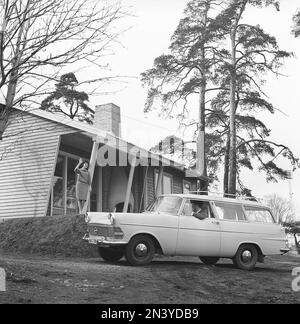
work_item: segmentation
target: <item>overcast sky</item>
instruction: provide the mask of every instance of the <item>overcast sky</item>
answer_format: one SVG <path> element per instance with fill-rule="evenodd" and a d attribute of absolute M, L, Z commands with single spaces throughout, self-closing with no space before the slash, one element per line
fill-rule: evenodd
<path fill-rule="evenodd" d="M 132 17 L 127 20 L 133 27 L 121 39 L 124 48 L 118 49 L 115 55 L 110 61 L 113 73 L 120 75 L 128 75 L 136 78 L 129 79 L 127 84 L 119 86 L 122 91 L 110 95 L 90 98 L 93 104 L 113 102 L 121 107 L 122 113 L 122 123 L 123 137 L 147 148 L 153 146 L 161 139 L 171 134 L 178 134 L 178 124 L 174 121 L 160 119 L 155 113 L 144 116 L 143 109 L 146 97 L 146 89 L 143 89 L 139 80 L 140 73 L 153 66 L 153 59 L 163 53 L 167 53 L 170 39 L 182 15 L 187 0 L 124 0 L 125 4 L 132 5 L 132 10 L 136 17 Z M 276 37 L 282 49 L 295 52 L 295 58 L 286 61 L 285 68 L 281 71 L 288 76 L 277 78 L 270 76 L 265 88 L 270 100 L 274 106 L 283 111 L 286 115 L 277 112 L 274 116 L 270 115 L 263 116 L 264 120 L 272 130 L 272 140 L 282 143 L 291 147 L 295 154 L 300 156 L 300 85 L 300 39 L 296 39 L 291 35 L 292 17 L 300 6 L 299 0 L 283 0 L 280 13 L 273 9 L 251 9 L 245 18 L 249 22 L 259 24 L 268 32 Z M 286 198 L 289 194 L 289 186 L 287 181 L 283 181 L 277 184 L 267 184 L 264 175 L 256 172 L 245 172 L 243 176 L 248 187 L 253 189 L 254 194 L 261 196 L 268 194 L 277 193 Z M 294 194 L 294 203 L 300 206 L 300 169 L 294 173 L 292 186 Z M 288 164 L 282 163 L 282 167 L 289 168 Z"/>

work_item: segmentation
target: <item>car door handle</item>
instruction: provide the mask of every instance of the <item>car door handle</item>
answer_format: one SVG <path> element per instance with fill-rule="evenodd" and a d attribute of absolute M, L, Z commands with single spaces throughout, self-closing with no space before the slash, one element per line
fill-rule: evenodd
<path fill-rule="evenodd" d="M 218 221 L 212 221 L 212 224 L 219 225 L 220 225 L 220 222 Z"/>

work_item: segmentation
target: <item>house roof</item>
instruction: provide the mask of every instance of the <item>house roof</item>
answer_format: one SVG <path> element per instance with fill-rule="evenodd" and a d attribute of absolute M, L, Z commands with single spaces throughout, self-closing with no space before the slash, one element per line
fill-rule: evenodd
<path fill-rule="evenodd" d="M 181 171 L 186 171 L 187 176 L 197 178 L 204 180 L 208 178 L 200 176 L 198 172 L 194 170 L 185 168 L 184 165 L 173 160 L 165 157 L 156 153 L 151 152 L 134 144 L 124 140 L 109 132 L 107 132 L 93 126 L 85 124 L 85 123 L 73 120 L 62 114 L 56 114 L 39 109 L 33 109 L 24 111 L 38 117 L 53 121 L 54 122 L 68 126 L 101 143 L 104 143 L 105 139 L 112 138 L 118 140 L 120 148 L 130 146 L 135 147 L 141 152 L 151 154 L 151 158 L 162 162 L 163 165 L 167 165 Z"/>

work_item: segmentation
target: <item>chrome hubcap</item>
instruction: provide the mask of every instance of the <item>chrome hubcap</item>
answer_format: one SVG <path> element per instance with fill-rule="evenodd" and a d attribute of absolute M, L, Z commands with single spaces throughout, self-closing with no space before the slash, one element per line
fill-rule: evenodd
<path fill-rule="evenodd" d="M 251 251 L 246 250 L 246 252 L 245 250 L 242 254 L 242 261 L 246 263 L 248 263 L 252 261 L 252 255 Z"/>
<path fill-rule="evenodd" d="M 146 245 L 142 243 L 141 243 L 137 245 L 135 251 L 137 256 L 142 257 L 146 256 L 148 251 L 148 249 Z"/>

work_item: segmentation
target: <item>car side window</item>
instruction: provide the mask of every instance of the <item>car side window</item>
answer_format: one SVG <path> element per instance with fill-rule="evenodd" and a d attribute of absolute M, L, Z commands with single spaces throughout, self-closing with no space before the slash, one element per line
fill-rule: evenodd
<path fill-rule="evenodd" d="M 218 215 L 221 220 L 243 221 L 247 220 L 246 219 L 243 210 L 242 206 L 238 205 L 231 204 L 225 203 L 217 203 L 215 204 Z"/>
<path fill-rule="evenodd" d="M 187 200 L 185 203 L 182 213 L 182 215 L 187 216 L 192 216 L 201 219 L 211 218 L 215 218 L 213 213 L 209 202 L 205 201 L 191 200 Z"/>
<path fill-rule="evenodd" d="M 245 206 L 245 210 L 247 218 L 249 222 L 271 223 L 275 223 L 275 221 L 272 215 L 269 210 L 266 209 L 253 207 L 249 206 Z"/>

